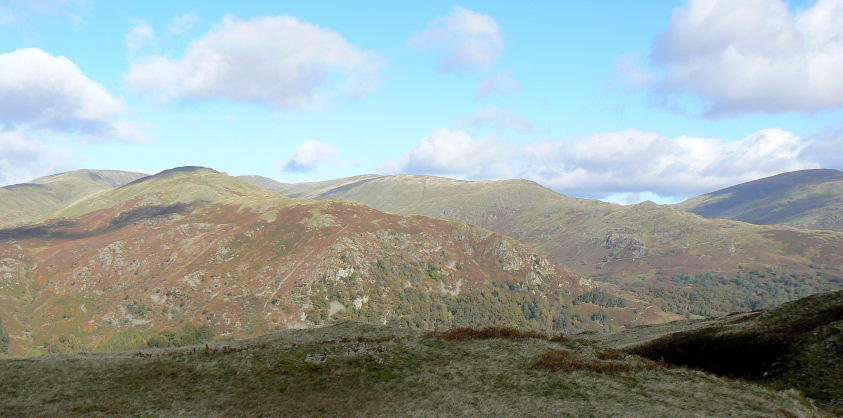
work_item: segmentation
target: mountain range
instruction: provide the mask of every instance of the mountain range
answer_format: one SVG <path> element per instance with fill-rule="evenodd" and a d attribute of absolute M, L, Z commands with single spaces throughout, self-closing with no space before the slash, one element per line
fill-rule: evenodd
<path fill-rule="evenodd" d="M 110 170 L 77 170 L 77 171 L 49 176 L 37 179 L 27 183 L 7 186 L 0 188 L 0 228 L 4 228 L 36 222 L 50 217 L 60 210 L 80 200 L 112 189 L 148 175 L 133 172 Z"/>
<path fill-rule="evenodd" d="M 206 326 L 219 337 L 248 337 L 279 329 L 311 327 L 343 320 L 396 324 L 427 329 L 463 326 L 507 325 L 547 332 L 572 332 L 665 321 L 673 318 L 649 304 L 631 299 L 602 304 L 578 303 L 581 295 L 602 296 L 587 278 L 568 272 L 514 239 L 469 224 L 423 217 L 388 214 L 351 201 L 297 199 L 285 197 L 237 178 L 204 168 L 184 167 L 145 177 L 70 203 L 43 222 L 0 230 L 0 319 L 9 338 L 7 351 L 11 354 L 97 350 L 104 347 L 125 348 L 148 341 L 158 331 L 188 326 Z M 86 173 L 74 172 L 64 176 L 73 185 Z"/>
<path fill-rule="evenodd" d="M 78 170 L 0 189 L 0 300 L 0 337 L 6 335 L 5 351 L 13 354 L 130 348 L 149 343 L 165 329 L 171 342 L 180 328 L 199 325 L 221 337 L 246 337 L 279 329 L 312 327 L 347 320 L 425 328 L 512 326 L 549 333 L 623 329 L 687 317 L 703 317 L 775 306 L 803 296 L 843 288 L 843 234 L 833 231 L 803 230 L 781 225 L 759 225 L 724 219 L 713 219 L 650 202 L 627 206 L 565 196 L 526 180 L 468 181 L 418 175 L 362 176 L 317 183 L 286 184 L 255 176 L 236 178 L 202 167 L 183 167 L 148 176 L 130 172 Z M 799 186 L 798 172 L 781 175 L 797 190 L 812 190 L 811 185 Z"/>
<path fill-rule="evenodd" d="M 552 261 L 575 273 L 616 285 L 628 294 L 648 301 L 667 310 L 682 314 L 719 315 L 734 311 L 767 307 L 810 294 L 840 288 L 843 284 L 843 258 L 842 235 L 836 231 L 799 230 L 783 225 L 759 225 L 723 219 L 710 219 L 669 206 L 648 202 L 627 206 L 565 196 L 527 180 L 465 181 L 429 176 L 407 175 L 381 176 L 370 175 L 316 183 L 285 184 L 250 176 L 243 178 L 286 196 L 319 199 L 343 198 L 357 201 L 380 210 L 406 215 L 416 214 L 474 224 L 514 238 L 542 252 Z M 794 185 L 807 177 L 803 171 L 781 175 L 778 180 Z M 811 190 L 810 183 L 792 190 Z"/>

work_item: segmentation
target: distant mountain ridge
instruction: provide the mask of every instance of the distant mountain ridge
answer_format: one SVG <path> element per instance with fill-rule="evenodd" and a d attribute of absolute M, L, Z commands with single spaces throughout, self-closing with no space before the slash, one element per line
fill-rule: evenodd
<path fill-rule="evenodd" d="M 764 225 L 783 224 L 803 229 L 818 229 L 843 231 L 843 172 L 829 169 L 815 169 L 789 172 L 745 183 L 695 197 L 674 205 L 678 209 L 698 214 L 708 218 L 723 218 Z"/>
<path fill-rule="evenodd" d="M 66 207 L 77 201 L 105 191 L 113 189 L 147 176 L 147 174 L 126 171 L 110 170 L 78 170 L 39 178 L 26 183 L 7 186 L 0 188 L 0 228 L 22 225 L 47 219 Z"/>
<path fill-rule="evenodd" d="M 640 297 L 678 312 L 717 316 L 736 310 L 770 306 L 820 291 L 840 289 L 843 285 L 839 268 L 843 265 L 843 235 L 769 227 L 727 220 L 713 220 L 650 202 L 627 206 L 565 196 L 527 180 L 467 181 L 420 175 L 373 176 L 369 175 L 316 183 L 286 184 L 261 179 L 263 186 L 283 194 L 319 199 L 340 198 L 354 200 L 380 210 L 404 215 L 415 214 L 470 223 L 514 238 L 539 250 L 552 261 L 574 272 L 615 284 Z"/>
<path fill-rule="evenodd" d="M 93 350 L 113 340 L 141 342 L 152 332 L 185 324 L 208 325 L 215 334 L 235 337 L 256 336 L 272 330 L 309 327 L 348 320 L 426 328 L 501 325 L 551 332 L 612 329 L 627 325 L 660 322 L 676 318 L 647 303 L 632 299 L 603 303 L 589 279 L 569 273 L 517 240 L 468 224 L 417 216 L 390 215 L 352 201 L 292 199 L 208 168 L 179 168 L 146 177 L 73 203 L 59 212 L 61 217 L 40 223 L 0 230 L 0 314 L 10 354 Z"/>

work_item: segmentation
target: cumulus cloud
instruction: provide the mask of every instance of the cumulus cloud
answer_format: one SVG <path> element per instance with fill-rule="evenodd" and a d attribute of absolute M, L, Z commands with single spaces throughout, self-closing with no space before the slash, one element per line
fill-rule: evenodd
<path fill-rule="evenodd" d="M 147 25 L 143 20 L 132 20 L 133 26 L 126 38 L 126 46 L 131 51 L 137 51 L 143 48 L 146 44 L 154 39 L 154 32 L 152 28 Z"/>
<path fill-rule="evenodd" d="M 103 85 L 88 78 L 73 62 L 62 56 L 53 56 L 37 48 L 28 48 L 0 55 L 0 124 L 17 129 L 43 129 L 71 133 L 77 132 L 94 137 L 128 140 L 139 139 L 142 134 L 141 129 L 132 122 L 119 119 L 125 111 L 123 103 L 107 92 Z"/>
<path fill-rule="evenodd" d="M 664 73 L 655 84 L 656 92 L 667 102 L 689 95 L 699 99 L 703 107 L 703 115 L 710 117 L 730 116 L 751 112 L 779 113 L 793 111 L 814 111 L 843 107 L 843 35 L 843 0 L 819 0 L 812 6 L 792 13 L 783 0 L 692 0 L 675 10 L 667 26 L 655 39 L 652 49 L 652 63 Z"/>
<path fill-rule="evenodd" d="M 497 107 L 490 107 L 474 112 L 472 119 L 472 124 L 477 125 L 493 124 L 501 127 L 514 129 L 521 132 L 528 133 L 532 131 L 532 125 L 529 120 L 522 116 L 514 114 L 507 110 L 501 109 Z"/>
<path fill-rule="evenodd" d="M 504 95 L 514 94 L 520 91 L 520 83 L 516 80 L 510 78 L 501 72 L 497 72 L 495 75 L 483 81 L 479 88 L 476 96 L 477 99 L 481 99 L 492 93 L 496 93 Z"/>
<path fill-rule="evenodd" d="M 454 6 L 451 14 L 429 22 L 426 29 L 416 32 L 407 45 L 425 49 L 438 49 L 438 68 L 445 72 L 464 72 L 489 67 L 496 58 L 502 53 L 504 45 L 502 32 L 496 20 L 489 16 L 477 13 L 458 6 Z"/>
<path fill-rule="evenodd" d="M 182 59 L 175 60 L 165 56 L 151 56 L 132 63 L 126 78 L 129 85 L 142 94 L 159 100 L 180 99 L 208 100 L 221 99 L 248 102 L 288 109 L 319 108 L 323 91 L 336 77 L 345 81 L 341 86 L 330 86 L 332 91 L 341 91 L 352 97 L 359 97 L 374 88 L 381 59 L 375 52 L 361 50 L 348 42 L 338 33 L 288 16 L 268 17 L 244 21 L 228 16 L 210 32 L 190 46 Z"/>
<path fill-rule="evenodd" d="M 511 148 L 506 142 L 490 137 L 482 138 L 475 140 L 465 131 L 443 127 L 421 140 L 419 144 L 406 154 L 400 171 L 405 173 L 453 175 L 470 178 L 504 178 L 514 175 L 508 157 L 511 152 Z"/>
<path fill-rule="evenodd" d="M 656 133 L 633 130 L 596 134 L 570 144 L 562 141 L 537 142 L 526 146 L 523 151 L 528 162 L 521 174 L 554 189 L 578 196 L 601 198 L 612 194 L 651 192 L 661 196 L 687 197 L 787 171 L 821 167 L 816 159 L 805 153 L 812 140 L 775 128 L 759 130 L 738 141 L 728 142 L 721 139 L 684 136 L 669 138 Z"/>
<path fill-rule="evenodd" d="M 308 139 L 298 147 L 294 152 L 292 156 L 281 164 L 284 171 L 301 173 L 315 170 L 319 164 L 327 163 L 336 160 L 337 156 L 337 152 L 336 148 L 321 141 L 312 139 Z"/>
<path fill-rule="evenodd" d="M 838 129 L 830 130 L 813 135 L 809 138 L 810 142 L 803 152 L 804 156 L 812 161 L 816 161 L 822 168 L 835 169 L 843 171 L 843 155 L 840 151 L 843 143 L 843 127 Z"/>
<path fill-rule="evenodd" d="M 74 165 L 69 157 L 74 154 L 65 150 L 60 150 L 47 146 L 36 140 L 28 138 L 22 133 L 14 131 L 9 132 L 5 131 L 0 126 L 0 186 L 26 182 L 38 177 L 71 169 Z"/>
<path fill-rule="evenodd" d="M 804 137 L 779 128 L 761 129 L 738 140 L 689 136 L 670 137 L 634 129 L 596 134 L 577 140 L 538 141 L 517 147 L 502 139 L 491 137 L 473 139 L 469 133 L 462 130 L 443 127 L 424 138 L 399 161 L 387 162 L 381 171 L 441 175 L 472 179 L 526 178 L 568 195 L 629 203 L 645 199 L 668 203 L 753 180 L 789 171 L 817 168 L 843 169 L 843 161 L 838 150 L 843 137 L 843 130 Z"/>

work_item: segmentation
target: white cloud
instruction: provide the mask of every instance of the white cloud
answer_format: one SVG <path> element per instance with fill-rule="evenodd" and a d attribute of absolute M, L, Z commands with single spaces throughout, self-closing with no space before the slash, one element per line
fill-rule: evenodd
<path fill-rule="evenodd" d="M 174 35 L 183 35 L 187 33 L 197 24 L 202 22 L 202 19 L 197 16 L 194 12 L 189 12 L 175 17 L 171 23 L 168 27 L 169 32 Z"/>
<path fill-rule="evenodd" d="M 35 47 L 0 55 L 0 123 L 15 129 L 44 129 L 70 133 L 77 132 L 94 137 L 129 140 L 138 139 L 142 132 L 134 123 L 119 119 L 125 110 L 123 103 L 109 94 L 103 85 L 88 78 L 73 62 L 63 56 L 55 57 Z"/>
<path fill-rule="evenodd" d="M 653 64 L 664 71 L 654 88 L 667 102 L 687 95 L 701 100 L 704 115 L 711 117 L 729 116 L 751 112 L 779 113 L 793 111 L 816 111 L 843 107 L 843 0 L 819 0 L 811 7 L 792 13 L 783 0 L 690 0 L 687 4 L 676 9 L 668 25 L 654 41 L 652 55 Z"/>
<path fill-rule="evenodd" d="M 132 29 L 126 37 L 126 45 L 129 51 L 137 51 L 144 48 L 147 43 L 154 40 L 154 30 L 141 20 L 132 20 L 133 25 Z"/>
<path fill-rule="evenodd" d="M 511 79 L 501 72 L 497 72 L 495 75 L 483 81 L 479 88 L 476 96 L 478 100 L 481 99 L 492 93 L 496 93 L 504 95 L 514 94 L 520 91 L 521 87 L 517 80 Z"/>
<path fill-rule="evenodd" d="M 507 157 L 511 154 L 511 147 L 506 143 L 491 137 L 482 138 L 475 140 L 465 131 L 443 127 L 435 131 L 429 136 L 422 139 L 418 145 L 405 155 L 401 170 L 406 173 L 427 174 L 440 174 L 455 175 L 470 178 L 505 178 L 514 175 Z"/>
<path fill-rule="evenodd" d="M 193 43 L 180 61 L 163 56 L 152 56 L 132 63 L 130 71 L 126 76 L 129 85 L 144 95 L 161 100 L 176 98 L 202 100 L 224 99 L 262 104 L 279 108 L 294 109 L 319 108 L 325 87 L 329 85 L 331 92 L 340 91 L 356 98 L 374 88 L 381 58 L 372 51 L 363 51 L 348 42 L 338 33 L 288 16 L 270 17 L 244 21 L 229 16 L 202 38 Z M 333 85 L 335 76 L 344 80 L 343 85 Z"/>
<path fill-rule="evenodd" d="M 528 133 L 532 131 L 532 125 L 529 120 L 522 116 L 514 114 L 507 110 L 501 109 L 497 107 L 490 107 L 474 112 L 472 119 L 472 124 L 476 125 L 493 124 L 503 127 L 515 129 L 521 132 Z"/>
<path fill-rule="evenodd" d="M 436 48 L 439 52 L 438 67 L 441 71 L 450 72 L 459 72 L 476 70 L 482 68 L 489 67 L 496 58 L 502 53 L 504 45 L 500 27 L 496 20 L 489 16 L 480 14 L 455 5 L 451 14 L 429 22 L 426 29 L 415 33 L 408 44 L 423 49 Z"/>
<path fill-rule="evenodd" d="M 650 73 L 645 72 L 640 69 L 640 65 L 637 57 L 630 55 L 626 55 L 618 58 L 615 62 L 615 72 L 624 82 L 632 87 L 638 88 L 651 86 L 655 81 L 655 75 Z"/>
<path fill-rule="evenodd" d="M 533 143 L 523 149 L 527 162 L 520 174 L 562 192 L 582 196 L 601 198 L 612 194 L 650 192 L 660 196 L 688 197 L 787 171 L 821 167 L 816 160 L 804 152 L 813 141 L 776 128 L 758 131 L 738 141 L 726 142 L 721 139 L 684 136 L 673 138 L 664 137 L 656 133 L 631 130 L 593 135 L 572 144 L 559 141 Z"/>
<path fill-rule="evenodd" d="M 818 162 L 821 167 L 831 169 L 843 170 L 843 153 L 840 152 L 843 147 L 843 129 L 839 129 L 826 131 L 811 136 L 809 144 L 803 152 L 804 156 L 812 161 Z"/>
<path fill-rule="evenodd" d="M 93 2 L 88 0 L 6 0 L 0 2 L 0 23 L 29 26 L 38 15 L 58 15 L 62 16 L 75 24 L 80 24 L 89 13 Z M 28 29 L 34 30 L 34 28 L 30 27 Z"/>
<path fill-rule="evenodd" d="M 337 151 L 335 147 L 320 141 L 312 139 L 308 139 L 298 147 L 294 152 L 292 156 L 281 165 L 284 171 L 293 172 L 307 172 L 315 170 L 319 164 L 328 163 L 337 159 Z"/>
<path fill-rule="evenodd" d="M 31 139 L 19 132 L 6 132 L 0 126 L 0 186 L 5 185 L 23 183 L 42 176 L 71 169 L 74 165 L 72 160 L 79 157 L 73 157 L 73 153 L 66 150 L 60 150 L 47 146 L 36 140 Z"/>
<path fill-rule="evenodd" d="M 843 159 L 839 151 L 843 138 L 843 130 L 805 137 L 778 128 L 762 129 L 736 141 L 692 136 L 667 137 L 654 132 L 631 130 L 595 134 L 578 140 L 537 141 L 517 148 L 507 141 L 491 137 L 474 139 L 465 131 L 443 127 L 423 139 L 399 160 L 387 161 L 381 167 L 380 172 L 442 175 L 471 179 L 526 178 L 565 194 L 580 197 L 605 199 L 621 203 L 634 203 L 644 198 L 660 203 L 671 203 L 700 194 L 788 171 L 817 168 L 843 169 Z"/>

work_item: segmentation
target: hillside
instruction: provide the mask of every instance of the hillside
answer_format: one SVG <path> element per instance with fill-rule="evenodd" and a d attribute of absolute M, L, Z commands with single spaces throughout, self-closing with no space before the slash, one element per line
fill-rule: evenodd
<path fill-rule="evenodd" d="M 0 228 L 6 228 L 41 221 L 53 216 L 56 212 L 77 201 L 91 196 L 123 185 L 146 176 L 146 174 L 123 171 L 107 170 L 78 170 L 75 171 L 44 177 L 22 184 L 7 186 L 0 188 Z"/>
<path fill-rule="evenodd" d="M 729 316 L 713 320 L 687 323 L 689 329 L 678 331 L 676 325 L 645 327 L 631 331 L 621 337 L 622 345 L 610 337 L 606 339 L 610 346 L 622 346 L 628 352 L 735 378 L 749 379 L 778 390 L 794 388 L 823 405 L 843 413 L 843 361 L 843 290 L 815 295 L 787 303 L 771 310 Z M 641 338 L 654 330 L 661 330 L 664 336 L 654 339 Z"/>
<path fill-rule="evenodd" d="M 315 329 L 285 331 L 250 340 L 213 343 L 206 346 L 99 354 L 50 356 L 0 360 L 0 373 L 4 378 L 0 394 L 2 413 L 10 415 L 55 416 L 59 415 L 276 416 L 574 416 L 597 414 L 603 416 L 754 416 L 820 416 L 820 412 L 795 390 L 780 392 L 627 355 L 584 340 L 554 341 L 516 333 L 507 338 L 461 340 L 469 333 L 458 331 L 432 335 L 409 329 L 346 322 L 333 326 Z"/>
<path fill-rule="evenodd" d="M 195 326 L 225 337 L 257 336 L 272 330 L 311 327 L 344 320 L 394 324 L 429 329 L 439 327 L 503 325 L 548 332 L 614 329 L 634 323 L 662 322 L 673 318 L 648 304 L 630 298 L 621 301 L 606 292 L 594 290 L 589 280 L 565 271 L 518 241 L 468 224 L 422 217 L 387 214 L 351 201 L 291 199 L 210 169 L 189 167 L 165 171 L 75 203 L 59 212 L 64 217 L 34 225 L 0 230 L 0 319 L 9 337 L 8 352 L 14 355 L 136 347 L 156 338 L 172 342 L 182 331 L 195 340 Z M 156 334 L 171 327 L 170 334 Z"/>
<path fill-rule="evenodd" d="M 710 219 L 649 202 L 626 206 L 564 196 L 527 180 L 465 181 L 430 176 L 396 175 L 356 177 L 328 182 L 291 185 L 263 180 L 262 184 L 279 193 L 312 198 L 342 198 L 355 200 L 380 210 L 406 215 L 417 214 L 473 224 L 514 238 L 538 250 L 552 261 L 573 272 L 614 284 L 636 298 L 644 299 L 664 309 L 683 314 L 708 316 L 772 306 L 810 294 L 843 288 L 843 234 L 834 232 L 802 231 L 726 220 Z"/>
<path fill-rule="evenodd" d="M 798 228 L 843 231 L 843 172 L 827 169 L 817 169 L 789 172 L 749 182 L 695 197 L 675 205 L 677 209 L 695 213 L 708 218 L 720 218 L 737 220 L 757 224 L 783 224 Z"/>

